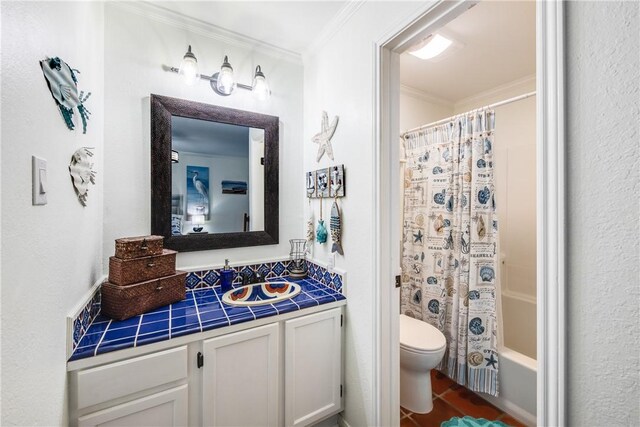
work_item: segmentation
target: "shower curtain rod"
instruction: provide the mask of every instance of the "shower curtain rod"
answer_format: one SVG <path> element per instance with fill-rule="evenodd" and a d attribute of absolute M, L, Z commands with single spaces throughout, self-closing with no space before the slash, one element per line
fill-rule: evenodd
<path fill-rule="evenodd" d="M 471 112 L 494 108 L 517 101 L 525 99 L 536 95 L 536 91 L 532 91 L 518 96 L 494 103 L 483 107 L 471 110 L 469 112 L 455 115 L 441 120 L 424 125 L 414 128 L 408 130 L 401 134 L 401 137 L 405 138 L 408 134 L 414 132 L 429 128 L 437 125 L 445 123 L 449 121 L 454 117 Z"/>

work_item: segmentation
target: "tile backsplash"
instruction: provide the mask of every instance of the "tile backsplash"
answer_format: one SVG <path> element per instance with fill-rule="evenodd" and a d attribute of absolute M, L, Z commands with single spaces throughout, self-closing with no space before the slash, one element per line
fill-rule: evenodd
<path fill-rule="evenodd" d="M 100 312 L 101 295 L 99 286 L 73 320 L 72 333 L 72 347 L 70 351 L 74 351 L 91 324 Z M 238 285 L 242 280 L 239 272 L 259 272 L 267 279 L 289 276 L 289 268 L 291 261 L 276 261 L 272 262 L 245 265 L 230 267 L 235 271 L 233 283 Z M 308 276 L 330 288 L 342 293 L 344 278 L 340 273 L 330 272 L 324 267 L 311 261 L 307 260 Z M 202 270 L 188 272 L 186 282 L 187 289 L 193 289 L 210 288 L 220 286 L 220 268 L 216 269 Z"/>
<path fill-rule="evenodd" d="M 72 352 L 77 346 L 77 345 L 94 320 L 100 313 L 101 295 L 99 287 L 97 287 L 92 295 L 84 306 L 79 312 L 73 320 L 72 331 Z"/>
<path fill-rule="evenodd" d="M 235 272 L 233 283 L 238 285 L 242 280 L 239 272 L 260 272 L 262 276 L 268 279 L 279 277 L 289 276 L 289 271 L 290 261 L 280 261 L 274 262 L 231 267 Z M 311 261 L 307 261 L 308 272 L 308 276 L 337 291 L 342 293 L 343 276 L 335 272 L 331 273 L 325 268 Z M 188 289 L 193 289 L 220 286 L 220 269 L 214 269 L 212 270 L 193 271 L 188 273 L 186 281 L 186 285 Z"/>

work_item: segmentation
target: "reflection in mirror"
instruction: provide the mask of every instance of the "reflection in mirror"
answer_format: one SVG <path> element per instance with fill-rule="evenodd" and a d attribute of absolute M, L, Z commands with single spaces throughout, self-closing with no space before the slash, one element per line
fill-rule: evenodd
<path fill-rule="evenodd" d="M 172 235 L 258 231 L 264 230 L 264 168 L 262 160 L 264 156 L 264 129 L 250 127 L 177 116 L 171 116 L 172 139 L 172 172 L 171 195 Z"/>
<path fill-rule="evenodd" d="M 279 117 L 157 95 L 151 95 L 151 234 L 164 236 L 164 247 L 180 252 L 277 244 L 279 239 L 279 187 L 278 183 L 279 145 Z"/>

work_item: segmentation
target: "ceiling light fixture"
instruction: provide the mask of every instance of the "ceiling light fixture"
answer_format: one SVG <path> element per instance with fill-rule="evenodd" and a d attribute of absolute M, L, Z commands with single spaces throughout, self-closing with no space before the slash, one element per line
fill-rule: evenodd
<path fill-rule="evenodd" d="M 454 43 L 453 41 L 439 34 L 431 35 L 417 45 L 410 49 L 408 53 L 424 60 L 433 58 L 441 54 Z"/>
<path fill-rule="evenodd" d="M 256 68 L 252 85 L 247 85 L 235 82 L 234 72 L 227 55 L 225 55 L 220 71 L 215 73 L 211 77 L 199 74 L 197 60 L 189 45 L 188 50 L 184 57 L 179 69 L 170 66 L 169 71 L 175 72 L 182 76 L 186 84 L 193 85 L 198 79 L 208 80 L 214 92 L 222 96 L 229 96 L 238 88 L 252 91 L 256 99 L 263 101 L 268 99 L 271 93 L 264 74 L 259 64 Z"/>

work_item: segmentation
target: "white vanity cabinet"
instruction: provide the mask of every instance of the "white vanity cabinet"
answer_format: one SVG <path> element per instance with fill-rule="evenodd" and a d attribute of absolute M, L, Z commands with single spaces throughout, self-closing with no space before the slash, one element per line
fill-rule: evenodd
<path fill-rule="evenodd" d="M 306 426 L 342 411 L 342 310 L 338 308 L 285 321 L 285 426 Z"/>
<path fill-rule="evenodd" d="M 279 323 L 267 325 L 210 339 L 203 342 L 204 363 L 202 368 L 203 378 L 202 396 L 203 422 L 204 426 L 278 426 L 280 400 L 279 396 L 280 360 Z"/>
<path fill-rule="evenodd" d="M 256 320 L 228 329 L 222 328 L 166 341 L 166 347 L 154 342 L 155 350 L 145 346 L 80 360 L 69 371 L 70 425 L 75 426 L 274 426 L 308 426 L 338 413 L 343 409 L 342 386 L 342 305 L 326 309 L 321 306 L 308 309 L 307 314 L 289 313 L 276 317 Z M 177 347 L 165 349 L 172 344 Z"/>

